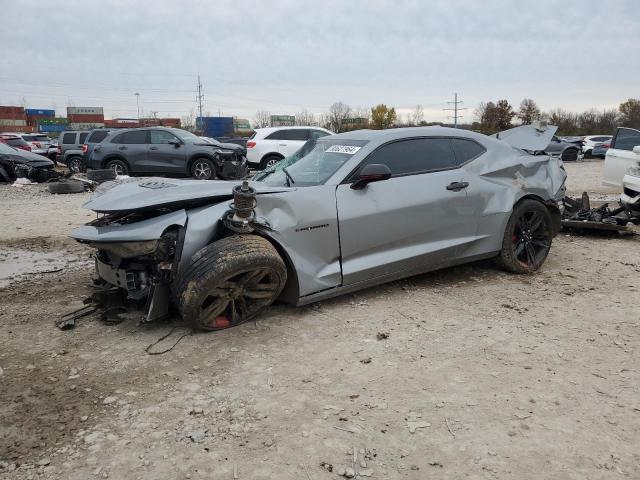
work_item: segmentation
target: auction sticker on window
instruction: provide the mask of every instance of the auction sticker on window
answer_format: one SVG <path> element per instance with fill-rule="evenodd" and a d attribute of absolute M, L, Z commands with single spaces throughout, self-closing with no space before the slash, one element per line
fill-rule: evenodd
<path fill-rule="evenodd" d="M 329 153 L 339 153 L 351 155 L 355 154 L 357 151 L 361 149 L 361 147 L 357 146 L 337 145 L 333 145 L 327 149 L 326 152 Z"/>

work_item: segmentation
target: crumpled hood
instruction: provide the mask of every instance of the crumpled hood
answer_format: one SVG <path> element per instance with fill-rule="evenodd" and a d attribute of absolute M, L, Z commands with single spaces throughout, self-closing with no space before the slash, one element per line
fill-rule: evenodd
<path fill-rule="evenodd" d="M 168 208 L 189 205 L 205 204 L 232 198 L 232 187 L 243 183 L 240 181 L 204 180 L 184 180 L 161 178 L 146 178 L 115 185 L 99 195 L 95 195 L 82 207 L 101 213 L 136 211 L 163 207 Z M 296 189 L 284 187 L 272 187 L 260 182 L 249 181 L 249 184 L 260 194 L 281 192 Z"/>

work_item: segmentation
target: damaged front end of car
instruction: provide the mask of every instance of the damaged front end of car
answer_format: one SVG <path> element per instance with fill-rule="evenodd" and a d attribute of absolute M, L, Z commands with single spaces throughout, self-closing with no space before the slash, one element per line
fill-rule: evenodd
<path fill-rule="evenodd" d="M 259 221 L 254 213 L 256 189 L 245 182 L 216 182 L 168 181 L 164 179 L 151 179 L 145 181 L 128 183 L 96 195 L 84 206 L 98 213 L 98 218 L 74 231 L 71 236 L 77 241 L 94 249 L 95 270 L 92 281 L 93 293 L 85 302 L 88 306 L 63 318 L 58 324 L 61 328 L 73 327 L 76 319 L 84 315 L 90 309 L 100 311 L 104 320 L 117 321 L 119 314 L 129 310 L 141 312 L 140 322 L 145 323 L 156 321 L 169 315 L 175 302 L 175 283 L 179 269 L 187 263 L 203 243 L 228 235 L 270 229 L 265 220 Z"/>

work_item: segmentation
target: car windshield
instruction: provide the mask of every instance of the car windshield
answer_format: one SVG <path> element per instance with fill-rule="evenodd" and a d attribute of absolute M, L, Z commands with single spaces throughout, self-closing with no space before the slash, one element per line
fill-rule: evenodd
<path fill-rule="evenodd" d="M 336 139 L 326 138 L 312 139 L 306 142 L 297 152 L 270 168 L 256 175 L 254 180 L 263 182 L 272 186 L 294 186 L 298 187 L 313 186 L 324 184 L 337 170 L 368 142 L 356 140 Z"/>
<path fill-rule="evenodd" d="M 179 129 L 172 129 L 171 132 L 177 136 L 182 140 L 189 140 L 199 142 L 203 141 L 202 140 L 202 138 L 192 133 L 185 130 Z"/>

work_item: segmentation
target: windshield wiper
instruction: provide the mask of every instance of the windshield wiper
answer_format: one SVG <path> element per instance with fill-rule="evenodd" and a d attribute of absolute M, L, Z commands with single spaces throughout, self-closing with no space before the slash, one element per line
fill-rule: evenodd
<path fill-rule="evenodd" d="M 292 185 L 290 184 L 294 184 L 295 182 L 292 176 L 291 176 L 286 168 L 287 167 L 282 167 L 282 170 L 286 176 L 287 182 L 286 186 L 289 187 Z"/>

